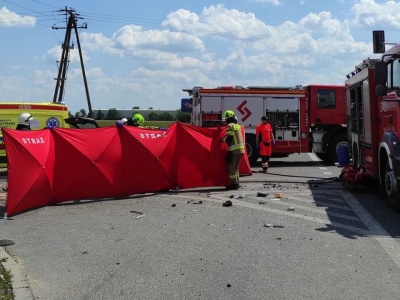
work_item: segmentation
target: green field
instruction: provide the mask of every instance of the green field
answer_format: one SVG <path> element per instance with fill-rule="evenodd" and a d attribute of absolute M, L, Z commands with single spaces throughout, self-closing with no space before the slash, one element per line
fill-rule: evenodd
<path fill-rule="evenodd" d="M 167 127 L 176 121 L 145 121 L 144 127 L 145 126 L 163 127 Z M 112 125 L 115 125 L 116 121 L 117 120 L 96 120 L 100 127 L 104 127 Z"/>

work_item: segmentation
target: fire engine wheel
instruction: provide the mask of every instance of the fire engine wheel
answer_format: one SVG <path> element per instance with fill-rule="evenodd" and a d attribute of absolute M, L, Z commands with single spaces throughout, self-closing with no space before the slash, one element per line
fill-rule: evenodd
<path fill-rule="evenodd" d="M 347 136 L 345 133 L 341 133 L 334 137 L 332 139 L 329 144 L 328 149 L 328 159 L 330 163 L 334 163 L 338 161 L 338 155 L 337 157 L 338 147 L 343 144 L 349 145 L 348 144 L 347 140 Z"/>
<path fill-rule="evenodd" d="M 254 136 L 252 135 L 246 135 L 245 139 L 246 143 L 246 149 L 249 161 L 249 162 L 251 165 L 255 165 L 257 163 L 258 157 L 258 152 L 256 148 L 256 141 Z"/>
<path fill-rule="evenodd" d="M 386 164 L 385 175 L 383 182 L 383 188 L 385 192 L 385 197 L 393 208 L 397 210 L 400 210 L 400 198 L 398 190 L 398 184 L 396 176 L 393 170 L 390 169 L 388 161 Z"/>

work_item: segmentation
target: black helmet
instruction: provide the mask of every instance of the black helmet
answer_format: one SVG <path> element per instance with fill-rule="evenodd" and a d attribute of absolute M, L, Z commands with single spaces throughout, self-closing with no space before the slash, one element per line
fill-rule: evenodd
<path fill-rule="evenodd" d="M 269 118 L 265 116 L 262 116 L 261 119 L 261 121 L 265 121 L 269 122 Z"/>

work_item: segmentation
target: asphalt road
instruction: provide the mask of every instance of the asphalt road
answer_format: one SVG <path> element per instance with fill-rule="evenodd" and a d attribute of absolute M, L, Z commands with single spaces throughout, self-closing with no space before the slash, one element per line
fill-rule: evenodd
<path fill-rule="evenodd" d="M 8 220 L 0 220 L 0 239 L 13 240 L 16 244 L 6 247 L 28 279 L 35 299 L 297 299 L 400 299 L 400 271 L 399 216 L 385 203 L 378 200 L 373 187 L 343 189 L 333 178 L 339 175 L 340 169 L 333 166 L 324 166 L 312 155 L 302 154 L 271 160 L 268 174 L 258 173 L 259 168 L 254 168 L 254 175 L 241 178 L 241 189 L 233 192 L 217 188 L 186 190 L 168 193 L 135 195 L 127 199 L 91 200 L 45 207 L 20 214 Z M 232 207 L 221 206 L 227 200 L 234 202 Z"/>

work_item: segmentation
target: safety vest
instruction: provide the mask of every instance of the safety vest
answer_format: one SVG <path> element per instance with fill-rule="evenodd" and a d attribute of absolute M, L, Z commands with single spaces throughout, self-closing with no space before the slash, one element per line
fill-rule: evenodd
<path fill-rule="evenodd" d="M 227 125 L 226 138 L 226 139 L 228 146 L 228 150 L 233 152 L 237 152 L 244 153 L 244 146 L 242 134 L 241 130 L 241 126 L 237 124 L 232 123 Z"/>

